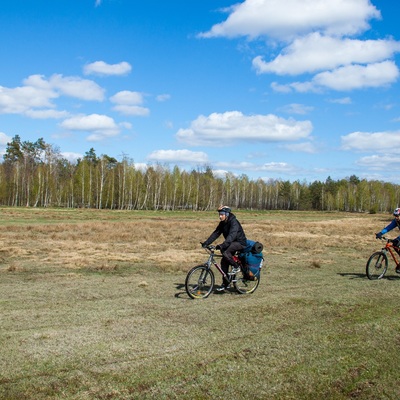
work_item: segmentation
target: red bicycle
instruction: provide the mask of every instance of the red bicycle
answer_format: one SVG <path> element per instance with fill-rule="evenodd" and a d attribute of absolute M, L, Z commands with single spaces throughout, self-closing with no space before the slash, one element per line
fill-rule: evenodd
<path fill-rule="evenodd" d="M 371 280 L 375 280 L 380 279 L 384 276 L 387 271 L 388 267 L 388 253 L 396 265 L 396 273 L 398 268 L 400 270 L 400 258 L 399 256 L 400 248 L 393 245 L 393 240 L 382 236 L 381 240 L 386 240 L 385 246 L 379 251 L 373 253 L 369 258 L 366 265 L 366 273 L 367 277 Z"/>

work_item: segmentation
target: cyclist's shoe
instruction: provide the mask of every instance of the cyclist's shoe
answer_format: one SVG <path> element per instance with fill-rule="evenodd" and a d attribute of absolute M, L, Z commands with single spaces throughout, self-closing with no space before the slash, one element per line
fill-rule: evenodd
<path fill-rule="evenodd" d="M 400 274 L 400 265 L 398 265 L 395 270 L 396 272 L 396 273 Z"/>
<path fill-rule="evenodd" d="M 240 267 L 236 267 L 238 268 L 232 268 L 231 272 L 232 274 L 236 274 L 241 271 Z"/>
<path fill-rule="evenodd" d="M 227 290 L 227 286 L 225 286 L 224 284 L 220 286 L 220 287 L 216 289 L 216 291 L 221 293 L 226 291 Z"/>

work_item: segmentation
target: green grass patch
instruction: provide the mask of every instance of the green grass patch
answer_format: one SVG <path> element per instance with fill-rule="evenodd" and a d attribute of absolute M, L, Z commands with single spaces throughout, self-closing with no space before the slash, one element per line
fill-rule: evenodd
<path fill-rule="evenodd" d="M 398 315 L 400 280 L 392 265 L 385 280 L 369 281 L 364 274 L 367 256 L 379 247 L 377 242 L 366 238 L 386 216 L 303 213 L 289 213 L 240 214 L 253 236 L 266 244 L 266 262 L 257 291 L 248 297 L 232 291 L 222 295 L 214 293 L 206 300 L 190 300 L 184 290 L 185 275 L 189 268 L 205 258 L 205 253 L 197 247 L 197 235 L 207 236 L 215 225 L 215 216 L 186 213 L 156 215 L 152 212 L 130 217 L 130 213 L 91 212 L 75 218 L 78 232 L 69 229 L 65 235 L 62 221 L 71 221 L 71 214 L 63 210 L 37 211 L 6 209 L 1 212 L 22 212 L 16 218 L 33 228 L 29 230 L 3 230 L 1 239 L 7 244 L 0 267 L 0 398 L 9 400 L 42 399 L 318 399 L 400 399 L 400 322 Z M 102 236 L 100 231 L 114 227 L 116 217 L 118 229 Z M 74 248 L 78 262 L 68 264 Z M 14 226 L 10 214 L 3 223 Z M 70 239 L 71 247 L 62 247 Z M 161 261 L 174 258 L 172 263 Z"/>

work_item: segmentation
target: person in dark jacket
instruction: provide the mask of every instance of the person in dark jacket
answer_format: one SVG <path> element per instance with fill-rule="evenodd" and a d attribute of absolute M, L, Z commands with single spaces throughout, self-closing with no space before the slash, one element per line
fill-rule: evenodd
<path fill-rule="evenodd" d="M 384 234 L 392 230 L 396 227 L 400 229 L 400 208 L 396 208 L 393 213 L 394 217 L 394 218 L 389 225 L 388 225 L 380 231 L 381 232 L 376 233 L 376 239 L 381 239 Z M 400 247 L 400 236 L 398 236 L 398 237 L 392 240 L 393 245 L 397 247 Z M 400 274 L 400 266 L 396 266 L 396 272 Z"/>
<path fill-rule="evenodd" d="M 237 273 L 240 269 L 239 265 L 234 261 L 233 256 L 236 252 L 241 250 L 247 246 L 247 240 L 244 231 L 240 223 L 229 207 L 225 206 L 220 206 L 218 210 L 220 222 L 214 231 L 202 245 L 204 247 L 214 242 L 222 234 L 225 240 L 215 248 L 220 250 L 222 254 L 221 267 L 225 273 L 229 273 L 229 266 L 232 265 L 232 272 Z M 224 291 L 230 284 L 224 277 L 221 287 L 216 290 L 220 291 Z"/>

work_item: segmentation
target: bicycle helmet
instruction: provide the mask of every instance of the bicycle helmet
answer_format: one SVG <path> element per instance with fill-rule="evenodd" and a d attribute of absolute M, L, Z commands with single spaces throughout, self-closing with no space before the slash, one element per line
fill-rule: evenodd
<path fill-rule="evenodd" d="M 394 216 L 397 217 L 395 216 L 400 216 L 400 208 L 396 208 L 393 213 Z"/>
<path fill-rule="evenodd" d="M 223 214 L 228 215 L 231 211 L 231 209 L 229 207 L 225 206 L 220 206 L 217 211 L 218 211 L 219 214 Z"/>

